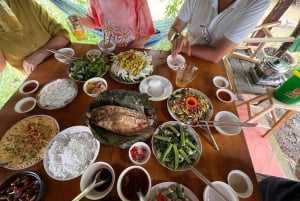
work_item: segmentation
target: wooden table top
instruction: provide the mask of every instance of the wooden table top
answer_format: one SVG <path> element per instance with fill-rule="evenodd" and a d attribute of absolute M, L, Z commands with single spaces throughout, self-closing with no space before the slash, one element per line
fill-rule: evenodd
<path fill-rule="evenodd" d="M 195 168 L 202 172 L 211 181 L 221 181 L 226 182 L 228 173 L 235 168 L 243 171 L 249 175 L 254 185 L 254 192 L 250 198 L 240 200 L 249 200 L 261 201 L 261 197 L 246 142 L 243 134 L 232 136 L 219 135 L 213 127 L 211 130 L 221 151 L 216 151 L 212 145 L 207 133 L 199 128 L 195 128 L 200 137 L 203 148 L 203 152 L 199 161 Z M 25 96 L 35 96 L 37 92 L 30 95 L 23 95 L 17 91 L 0 111 L 0 137 L 4 135 L 7 130 L 17 122 L 22 119 L 31 115 L 42 114 L 50 115 L 58 121 L 61 130 L 76 125 L 85 125 L 82 119 L 89 105 L 94 99 L 86 95 L 82 89 L 83 83 L 77 82 L 78 86 L 78 96 L 68 105 L 61 109 L 53 110 L 45 110 L 37 107 L 33 110 L 27 113 L 21 114 L 14 112 L 14 106 L 17 101 Z M 226 77 L 226 72 L 222 62 L 215 64 L 194 58 L 186 57 L 187 60 L 192 62 L 200 68 L 198 76 L 188 87 L 198 89 L 207 95 L 213 103 L 214 116 L 218 112 L 224 110 L 236 113 L 235 104 L 231 103 L 224 104 L 217 99 L 215 95 L 217 89 L 213 85 L 212 81 L 213 77 L 218 75 Z M 203 198 L 203 192 L 206 185 L 200 180 L 190 171 L 171 171 L 161 166 L 152 153 L 150 160 L 143 166 L 150 173 L 152 180 L 152 185 L 167 181 L 172 181 L 180 183 L 188 187 L 201 201 Z M 72 200 L 80 191 L 80 177 L 67 181 L 58 181 L 49 177 L 45 171 L 42 162 L 24 170 L 26 170 L 35 171 L 43 177 L 47 186 L 44 201 L 63 201 Z M 96 161 L 103 161 L 108 163 L 113 167 L 116 174 L 116 180 L 113 189 L 104 200 L 119 200 L 116 188 L 117 179 L 123 169 L 131 165 L 133 165 L 128 157 L 128 150 L 108 146 L 101 144 L 100 152 Z M 58 62 L 52 55 L 42 63 L 28 78 L 40 81 L 40 88 L 50 81 L 59 78 L 68 78 L 68 65 Z M 167 67 L 166 58 L 169 52 L 154 50 L 147 50 L 153 57 L 153 63 L 155 67 L 154 73 L 168 78 L 173 84 L 173 90 L 177 89 L 175 82 L 176 72 Z M 167 108 L 167 100 L 152 102 L 153 106 L 157 109 L 158 119 L 158 124 L 173 120 L 169 114 Z M 107 74 L 103 77 L 108 81 L 108 89 L 116 89 L 120 88 L 130 90 L 138 90 L 138 84 L 128 85 L 122 84 L 115 81 Z M 70 47 L 74 48 L 77 56 L 83 55 L 90 49 L 97 48 L 93 45 L 79 44 L 71 44 Z M 11 176 L 23 170 L 14 171 L 0 167 L 0 183 L 2 183 Z"/>

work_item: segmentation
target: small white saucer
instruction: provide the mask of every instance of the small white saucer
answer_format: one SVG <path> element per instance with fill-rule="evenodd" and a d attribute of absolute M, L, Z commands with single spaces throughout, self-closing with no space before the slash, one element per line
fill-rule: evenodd
<path fill-rule="evenodd" d="M 17 113 L 25 113 L 30 111 L 34 109 L 36 105 L 36 99 L 32 97 L 26 97 L 22 99 L 17 102 L 14 109 Z"/>
<path fill-rule="evenodd" d="M 229 86 L 229 82 L 225 77 L 219 76 L 215 76 L 213 79 L 213 83 L 215 87 L 220 88 L 227 88 Z"/>
<path fill-rule="evenodd" d="M 166 99 L 172 94 L 173 88 L 173 87 L 170 81 L 166 78 L 162 76 L 154 75 L 152 76 L 146 77 L 146 78 L 142 80 L 139 86 L 139 91 L 142 93 L 146 93 L 150 96 L 149 100 L 154 101 L 160 101 Z"/>

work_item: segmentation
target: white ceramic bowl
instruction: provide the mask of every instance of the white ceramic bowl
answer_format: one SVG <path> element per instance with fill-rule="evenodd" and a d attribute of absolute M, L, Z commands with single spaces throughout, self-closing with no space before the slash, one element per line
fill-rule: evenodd
<path fill-rule="evenodd" d="M 229 86 L 229 82 L 225 77 L 219 76 L 215 76 L 213 79 L 213 83 L 215 87 L 220 88 L 227 88 Z"/>
<path fill-rule="evenodd" d="M 234 170 L 230 171 L 227 177 L 227 181 L 228 183 L 233 189 L 239 197 L 243 198 L 247 198 L 251 196 L 253 192 L 253 184 L 251 180 L 247 174 L 242 171 L 238 170 Z"/>
<path fill-rule="evenodd" d="M 182 55 L 178 55 L 174 58 L 173 59 L 172 55 L 170 55 L 167 57 L 167 61 L 168 67 L 172 69 L 173 70 L 177 70 L 179 66 L 184 65 L 185 63 L 185 59 Z"/>
<path fill-rule="evenodd" d="M 217 97 L 221 102 L 228 103 L 232 102 L 236 100 L 236 96 L 235 95 L 232 91 L 228 89 L 221 88 L 217 90 L 216 95 Z"/>
<path fill-rule="evenodd" d="M 100 56 L 101 55 L 101 51 L 98 49 L 93 49 L 89 50 L 86 54 L 87 55 L 95 55 Z"/>
<path fill-rule="evenodd" d="M 36 105 L 36 99 L 32 97 L 26 97 L 22 99 L 17 102 L 15 106 L 14 110 L 19 113 L 25 113 L 30 111 L 34 109 Z"/>
<path fill-rule="evenodd" d="M 215 181 L 211 183 L 227 198 L 227 199 L 231 201 L 239 201 L 239 199 L 233 189 L 227 184 L 223 182 L 219 181 Z M 221 196 L 214 191 L 211 187 L 207 186 L 206 187 L 204 190 L 203 197 L 203 201 L 219 201 L 223 200 Z"/>
<path fill-rule="evenodd" d="M 62 48 L 56 51 L 58 52 L 71 57 L 75 55 L 75 53 L 74 49 L 70 48 Z M 72 61 L 72 59 L 65 57 L 56 53 L 55 52 L 54 56 L 57 60 L 63 63 L 71 63 Z"/>
<path fill-rule="evenodd" d="M 214 121 L 231 122 L 240 122 L 240 121 L 239 117 L 232 113 L 228 111 L 221 111 L 217 113 L 214 119 Z M 235 135 L 240 133 L 242 129 L 242 127 L 234 126 L 228 127 L 222 126 L 215 126 L 216 130 L 221 134 L 226 135 Z"/>
<path fill-rule="evenodd" d="M 106 90 L 107 88 L 107 82 L 104 78 L 98 77 L 93 77 L 95 78 L 91 78 L 84 83 L 83 88 L 84 92 L 88 95 L 95 98 L 96 97 L 102 92 Z"/>
<path fill-rule="evenodd" d="M 19 92 L 23 94 L 29 94 L 34 92 L 37 91 L 38 87 L 39 89 L 39 82 L 36 80 L 30 80 L 23 82 L 19 88 Z"/>
<path fill-rule="evenodd" d="M 99 170 L 103 168 L 109 171 L 103 172 L 103 174 L 111 174 L 110 180 L 105 184 L 104 184 L 100 187 L 100 191 L 97 190 L 97 188 L 90 191 L 85 197 L 91 200 L 98 200 L 105 197 L 112 189 L 114 185 L 115 179 L 115 173 L 111 165 L 105 162 L 96 162 L 87 167 L 82 176 L 80 182 L 80 187 L 81 191 L 85 189 L 92 181 L 95 175 Z M 109 175 L 104 175 L 107 176 Z"/>
<path fill-rule="evenodd" d="M 117 182 L 117 191 L 119 198 L 123 201 L 138 200 L 137 193 L 141 191 L 144 196 L 147 197 L 149 196 L 152 184 L 151 183 L 151 178 L 147 170 L 144 168 L 140 166 L 134 165 L 136 166 L 130 166 L 123 170 L 120 175 Z"/>
<path fill-rule="evenodd" d="M 151 154 L 151 150 L 149 146 L 146 143 L 142 142 L 135 142 L 129 149 L 128 154 L 130 159 L 134 164 L 138 165 L 142 165 L 146 163 L 150 158 Z"/>

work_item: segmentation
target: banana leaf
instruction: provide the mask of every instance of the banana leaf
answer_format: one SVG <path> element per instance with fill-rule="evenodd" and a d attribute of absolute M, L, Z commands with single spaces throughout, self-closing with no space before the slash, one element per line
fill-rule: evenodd
<path fill-rule="evenodd" d="M 107 90 L 101 93 L 94 102 L 89 105 L 89 111 L 97 107 L 105 105 L 113 105 L 125 107 L 136 110 L 145 114 L 148 119 L 150 123 L 150 128 L 141 130 L 141 133 L 138 133 L 138 135 L 130 136 L 121 135 L 105 129 L 101 127 L 97 126 L 93 119 L 86 118 L 86 123 L 90 128 L 95 138 L 101 142 L 102 144 L 109 145 L 121 148 L 128 148 L 134 143 L 138 141 L 147 141 L 152 135 L 157 125 L 157 114 L 155 108 L 152 107 L 151 103 L 147 94 L 133 91 L 117 89 L 115 90 Z"/>

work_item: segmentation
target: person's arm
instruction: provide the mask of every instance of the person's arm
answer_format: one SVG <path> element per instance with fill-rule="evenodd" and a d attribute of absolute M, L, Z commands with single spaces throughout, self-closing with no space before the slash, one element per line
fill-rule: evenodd
<path fill-rule="evenodd" d="M 96 24 L 95 23 L 89 16 L 79 16 L 80 22 L 81 24 L 88 28 L 93 29 L 98 28 L 100 27 Z"/>
<path fill-rule="evenodd" d="M 0 50 L 0 73 L 5 69 L 6 65 L 6 60 L 2 52 Z"/>
<path fill-rule="evenodd" d="M 38 64 L 42 63 L 43 60 L 52 54 L 53 53 L 48 52 L 47 49 L 59 49 L 66 46 L 70 41 L 69 39 L 62 36 L 54 36 L 42 47 L 27 57 L 23 60 L 23 67 L 27 73 L 31 73 L 37 66 Z"/>

